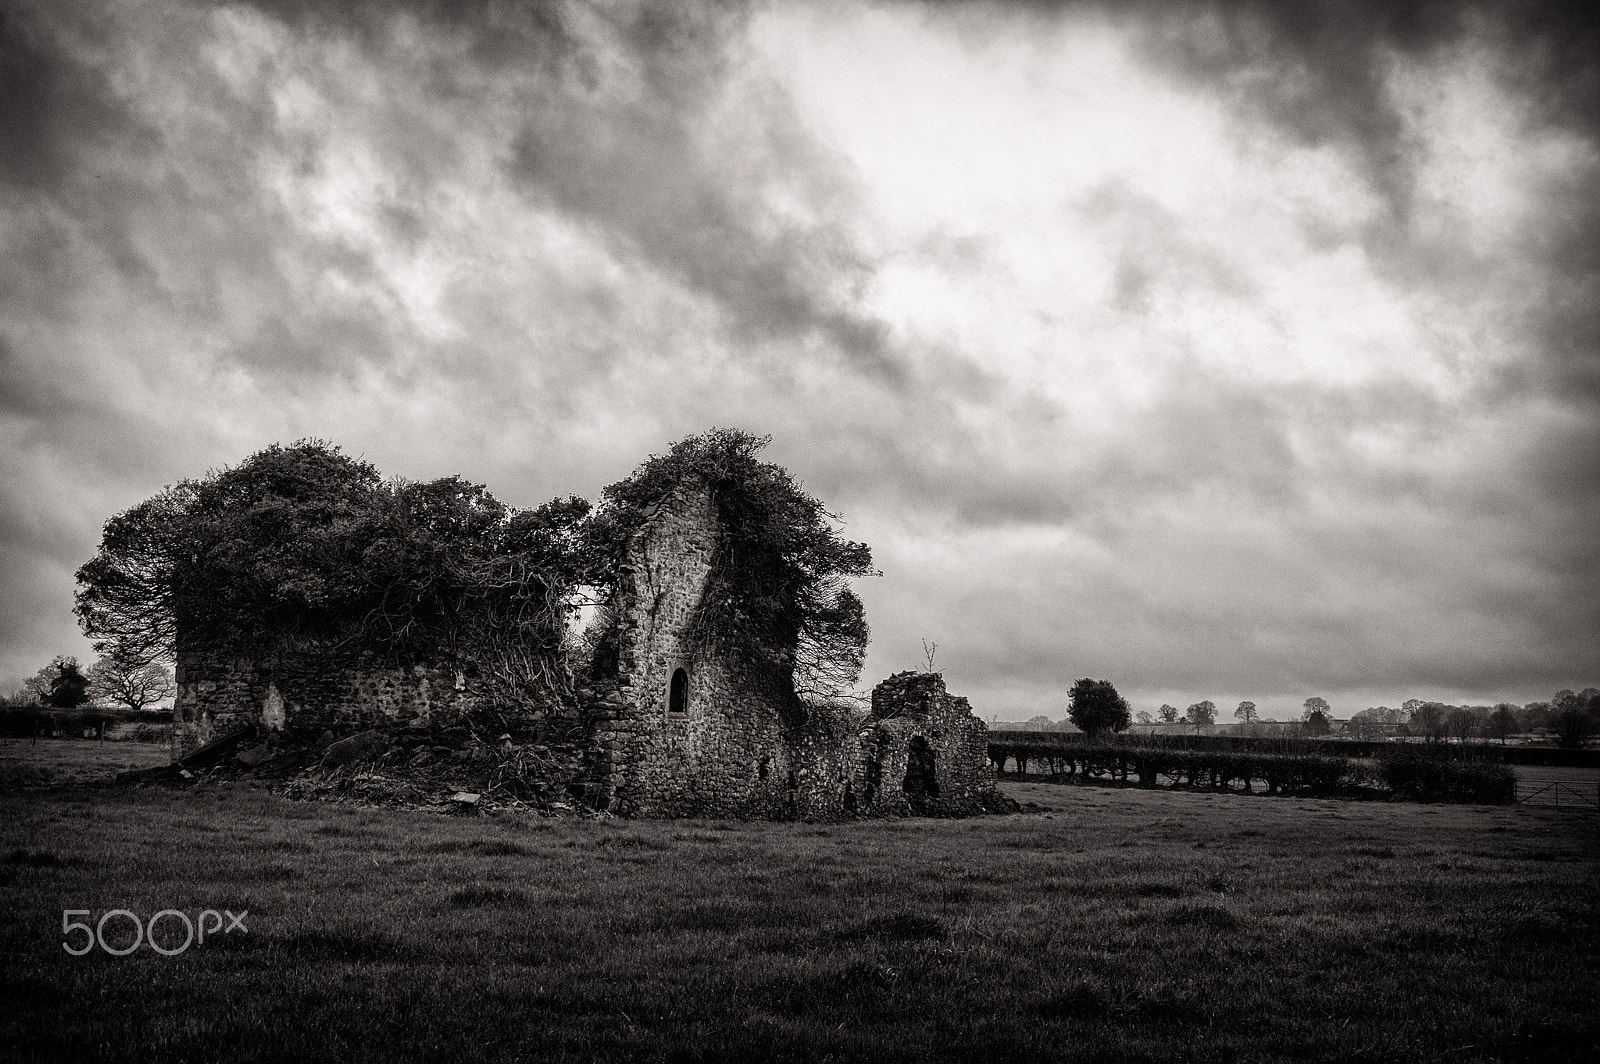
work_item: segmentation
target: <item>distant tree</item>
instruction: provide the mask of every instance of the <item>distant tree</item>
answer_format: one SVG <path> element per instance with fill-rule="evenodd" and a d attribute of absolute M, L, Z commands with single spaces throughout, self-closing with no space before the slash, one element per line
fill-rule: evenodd
<path fill-rule="evenodd" d="M 1353 714 L 1346 725 L 1346 731 L 1358 739 L 1370 739 L 1382 733 L 1375 716 L 1375 710 L 1372 706 Z"/>
<path fill-rule="evenodd" d="M 1137 722 L 1143 725 L 1147 725 L 1152 724 L 1154 719 L 1151 713 L 1146 710 L 1141 710 L 1136 715 Z"/>
<path fill-rule="evenodd" d="M 1179 712 L 1177 708 L 1168 704 L 1164 704 L 1159 707 L 1157 714 L 1162 723 L 1175 723 L 1179 717 Z"/>
<path fill-rule="evenodd" d="M 1129 706 L 1109 681 L 1084 678 L 1077 681 L 1070 690 L 1068 716 L 1074 725 L 1091 736 L 1098 736 L 1108 731 L 1121 731 L 1129 727 L 1131 720 Z"/>
<path fill-rule="evenodd" d="M 1523 729 L 1530 732 L 1542 730 L 1548 732 L 1551 728 L 1550 719 L 1551 703 L 1541 701 L 1534 701 L 1526 704 L 1523 709 L 1522 722 Z"/>
<path fill-rule="evenodd" d="M 1423 735 L 1430 741 L 1441 741 L 1445 735 L 1446 713 L 1450 707 L 1436 702 L 1422 702 L 1418 700 L 1408 700 L 1408 706 L 1414 701 L 1417 705 L 1412 709 L 1409 723 L 1414 733 Z"/>
<path fill-rule="evenodd" d="M 1570 690 L 1564 689 L 1556 694 L 1551 703 L 1550 725 L 1556 736 L 1558 746 L 1567 749 L 1580 749 L 1594 729 L 1595 722 L 1584 699 Z"/>
<path fill-rule="evenodd" d="M 1445 713 L 1445 730 L 1449 736 L 1464 744 L 1479 732 L 1479 719 L 1470 707 L 1452 707 Z"/>
<path fill-rule="evenodd" d="M 120 705 L 136 711 L 157 703 L 174 694 L 176 690 L 170 670 L 156 662 L 141 663 L 134 654 L 116 650 L 102 656 L 88 672 L 90 696 Z"/>
<path fill-rule="evenodd" d="M 87 677 L 83 674 L 75 657 L 62 655 L 57 657 L 26 683 L 26 689 L 35 695 L 41 704 L 55 708 L 72 709 L 89 701 Z"/>
<path fill-rule="evenodd" d="M 51 690 L 52 666 L 43 667 L 33 676 L 24 681 L 22 689 L 17 692 L 18 697 L 30 704 L 41 705 L 45 704 Z"/>
<path fill-rule="evenodd" d="M 1330 734 L 1332 729 L 1332 714 L 1330 704 L 1320 696 L 1313 696 L 1306 699 L 1303 704 L 1300 733 L 1307 736 L 1322 736 Z"/>
<path fill-rule="evenodd" d="M 1257 707 L 1252 701 L 1241 701 L 1234 713 L 1235 718 L 1247 724 L 1255 722 L 1258 718 Z"/>
<path fill-rule="evenodd" d="M 1488 734 L 1499 739 L 1503 746 L 1510 735 L 1517 732 L 1519 724 L 1517 709 L 1513 704 L 1501 702 L 1495 706 L 1488 719 Z"/>
<path fill-rule="evenodd" d="M 187 518 L 195 504 L 195 485 L 186 483 L 165 491 L 106 521 L 100 553 L 79 569 L 75 611 L 98 652 L 115 652 L 145 662 L 171 658 L 175 650 L 176 612 L 180 564 L 186 558 L 198 558 L 198 550 L 191 544 Z"/>
<path fill-rule="evenodd" d="M 1216 706 L 1211 700 L 1206 700 L 1190 705 L 1186 711 L 1186 719 L 1188 723 L 1196 725 L 1210 725 L 1215 722 Z"/>

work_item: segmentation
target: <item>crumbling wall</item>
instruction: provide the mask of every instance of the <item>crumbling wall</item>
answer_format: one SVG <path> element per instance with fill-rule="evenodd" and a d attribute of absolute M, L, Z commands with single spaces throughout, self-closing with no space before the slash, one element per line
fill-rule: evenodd
<path fill-rule="evenodd" d="M 464 671 L 445 667 L 383 665 L 366 656 L 349 656 L 313 649 L 251 662 L 228 652 L 190 647 L 177 655 L 173 741 L 175 758 L 242 725 L 255 725 L 301 738 L 316 738 L 329 729 L 337 736 L 376 726 L 458 721 L 477 706 L 480 695 L 476 679 Z"/>
<path fill-rule="evenodd" d="M 901 672 L 877 685 L 869 712 L 802 705 L 787 667 L 696 638 L 691 629 L 715 562 L 721 526 L 714 497 L 705 482 L 689 477 L 659 502 L 636 533 L 602 615 L 611 641 L 567 716 L 536 726 L 529 764 L 550 766 L 546 775 L 522 781 L 539 794 L 569 794 L 596 808 L 629 815 L 837 820 L 851 816 L 964 815 L 1007 808 L 987 755 L 987 728 L 963 698 L 949 695 L 940 674 Z M 435 664 L 403 668 L 317 646 L 250 662 L 190 642 L 178 653 L 175 756 L 245 723 L 312 740 L 331 730 L 336 737 L 371 728 L 401 731 L 460 722 L 489 703 L 475 669 Z"/>
<path fill-rule="evenodd" d="M 997 790 L 994 767 L 988 756 L 987 725 L 973 714 L 966 698 L 949 694 L 941 673 L 901 672 L 877 684 L 871 696 L 872 718 L 860 731 L 858 776 L 863 812 L 872 815 L 921 815 L 960 816 L 1008 808 L 1011 803 Z"/>
<path fill-rule="evenodd" d="M 618 631 L 617 699 L 612 717 L 597 724 L 600 742 L 612 753 L 610 807 L 619 812 L 649 815 L 781 816 L 794 806 L 799 770 L 791 737 L 797 707 L 787 675 L 691 639 L 689 629 L 707 585 L 718 541 L 720 523 L 709 487 L 693 478 L 662 499 L 631 545 L 607 611 Z M 672 705 L 673 676 L 682 669 L 685 686 L 681 707 Z"/>

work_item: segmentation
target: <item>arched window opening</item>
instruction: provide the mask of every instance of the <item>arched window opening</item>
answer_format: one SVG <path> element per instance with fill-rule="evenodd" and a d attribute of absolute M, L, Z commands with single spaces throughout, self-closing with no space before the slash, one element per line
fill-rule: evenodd
<path fill-rule="evenodd" d="M 688 680 L 686 670 L 682 668 L 677 668 L 672 675 L 670 683 L 668 713 L 672 716 L 687 716 Z"/>

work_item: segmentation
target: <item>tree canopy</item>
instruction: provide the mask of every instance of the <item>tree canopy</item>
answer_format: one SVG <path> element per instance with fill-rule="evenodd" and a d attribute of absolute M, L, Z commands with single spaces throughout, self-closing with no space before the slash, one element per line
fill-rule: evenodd
<path fill-rule="evenodd" d="M 89 701 L 89 680 L 81 670 L 78 660 L 74 656 L 59 655 L 25 683 L 25 689 L 34 696 L 39 704 L 60 709 L 73 709 Z"/>
<path fill-rule="evenodd" d="M 158 703 L 176 692 L 171 672 L 159 663 L 140 660 L 136 654 L 114 650 L 104 655 L 88 670 L 88 693 L 96 699 L 121 705 L 136 711 Z"/>
<path fill-rule="evenodd" d="M 1076 727 L 1092 736 L 1109 731 L 1123 731 L 1131 725 L 1130 706 L 1109 681 L 1081 678 L 1070 688 L 1068 717 Z"/>
<path fill-rule="evenodd" d="M 540 673 L 523 679 L 538 689 L 561 677 L 545 666 L 561 649 L 573 588 L 591 576 L 580 536 L 590 506 L 581 499 L 556 500 L 532 511 L 507 508 L 481 487 L 454 476 L 423 483 L 384 479 L 370 463 L 348 457 L 323 440 L 302 440 L 289 447 L 274 445 L 229 468 L 169 489 L 107 522 L 100 552 L 78 571 L 77 614 L 97 649 L 133 664 L 172 657 L 179 629 L 196 642 L 260 654 L 314 641 L 402 661 L 472 650 L 492 664 L 498 651 Z"/>

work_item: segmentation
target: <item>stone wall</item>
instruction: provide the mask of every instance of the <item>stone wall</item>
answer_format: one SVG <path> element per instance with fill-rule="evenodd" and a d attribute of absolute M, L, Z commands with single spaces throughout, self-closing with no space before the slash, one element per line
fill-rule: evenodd
<path fill-rule="evenodd" d="M 477 706 L 478 693 L 475 678 L 462 670 L 438 667 L 396 667 L 377 663 L 369 657 L 353 657 L 316 649 L 254 661 L 191 646 L 177 654 L 173 741 L 175 758 L 242 725 L 258 725 L 304 739 L 315 739 L 328 729 L 338 736 L 368 728 L 402 724 L 447 723 L 457 720 Z"/>
<path fill-rule="evenodd" d="M 942 674 L 902 672 L 879 683 L 871 695 L 872 719 L 861 731 L 859 776 L 863 810 L 869 814 L 966 815 L 1004 809 L 1012 804 L 997 790 L 994 767 L 988 756 L 988 728 L 972 711 L 966 698 L 948 694 Z"/>
<path fill-rule="evenodd" d="M 702 481 L 688 480 L 660 502 L 632 543 L 609 608 L 619 632 L 617 689 L 621 699 L 613 718 L 600 725 L 602 741 L 612 753 L 612 806 L 617 812 L 650 815 L 782 816 L 793 804 L 798 769 L 792 737 L 797 707 L 787 676 L 714 647 L 692 645 L 686 634 L 704 593 L 718 542 L 719 522 L 711 492 Z M 681 668 L 688 684 L 682 713 L 670 706 L 673 675 Z"/>

